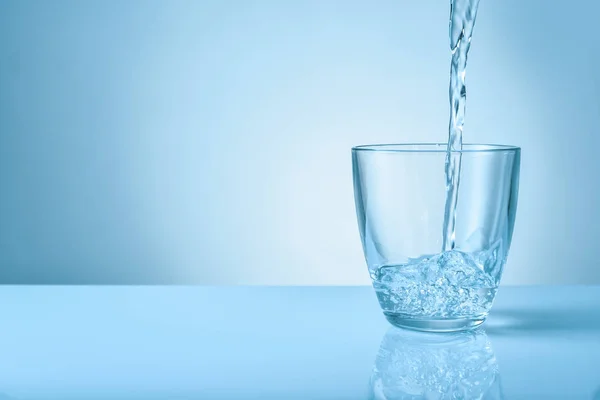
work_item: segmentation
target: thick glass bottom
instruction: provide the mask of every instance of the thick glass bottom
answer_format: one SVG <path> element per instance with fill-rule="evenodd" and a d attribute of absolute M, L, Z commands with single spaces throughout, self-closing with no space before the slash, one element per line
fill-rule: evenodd
<path fill-rule="evenodd" d="M 459 318 L 443 319 L 415 317 L 401 314 L 388 313 L 384 312 L 386 319 L 393 325 L 397 327 L 411 330 L 431 332 L 453 332 L 469 330 L 476 328 L 485 321 L 485 316 L 470 318 Z"/>

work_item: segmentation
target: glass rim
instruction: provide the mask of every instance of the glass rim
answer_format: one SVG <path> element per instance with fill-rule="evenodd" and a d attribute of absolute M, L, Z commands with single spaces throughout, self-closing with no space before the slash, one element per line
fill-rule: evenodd
<path fill-rule="evenodd" d="M 352 147 L 352 152 L 377 152 L 400 153 L 448 153 L 448 143 L 427 143 L 408 143 L 386 144 L 380 144 L 360 145 Z M 464 143 L 462 150 L 451 150 L 452 153 L 477 153 L 500 152 L 519 152 L 522 148 L 512 145 L 490 144 L 470 143 Z"/>

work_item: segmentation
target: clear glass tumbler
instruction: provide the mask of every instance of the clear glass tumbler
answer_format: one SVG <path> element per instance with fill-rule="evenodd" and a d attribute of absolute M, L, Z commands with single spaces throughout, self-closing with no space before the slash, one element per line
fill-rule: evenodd
<path fill-rule="evenodd" d="M 355 202 L 360 233 L 368 269 L 381 307 L 388 321 L 395 326 L 426 331 L 456 331 L 476 327 L 484 321 L 493 303 L 509 250 L 514 226 L 517 202 L 520 162 L 520 148 L 514 146 L 467 144 L 459 151 L 453 151 L 451 156 L 461 158 L 460 179 L 455 214 L 454 247 L 443 249 L 443 239 L 446 192 L 445 164 L 448 153 L 446 144 L 388 144 L 359 146 L 352 148 Z"/>

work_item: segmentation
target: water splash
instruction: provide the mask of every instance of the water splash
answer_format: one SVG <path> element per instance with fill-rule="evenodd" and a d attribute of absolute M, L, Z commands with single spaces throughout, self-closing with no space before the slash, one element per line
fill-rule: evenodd
<path fill-rule="evenodd" d="M 373 277 L 373 285 L 384 313 L 406 315 L 427 318 L 444 318 L 485 317 L 491 308 L 497 289 L 497 282 L 486 270 L 491 265 L 496 265 L 495 252 L 482 252 L 478 254 L 470 254 L 454 250 L 431 256 L 425 256 L 401 265 L 387 265 L 379 268 Z"/>

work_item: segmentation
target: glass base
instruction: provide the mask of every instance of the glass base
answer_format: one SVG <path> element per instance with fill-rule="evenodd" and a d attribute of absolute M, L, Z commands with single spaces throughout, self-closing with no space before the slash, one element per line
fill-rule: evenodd
<path fill-rule="evenodd" d="M 387 320 L 393 325 L 397 327 L 412 330 L 430 332 L 453 332 L 469 330 L 476 328 L 485 321 L 485 317 L 463 318 L 446 319 L 424 318 L 416 318 L 408 315 L 388 313 L 384 313 Z"/>

